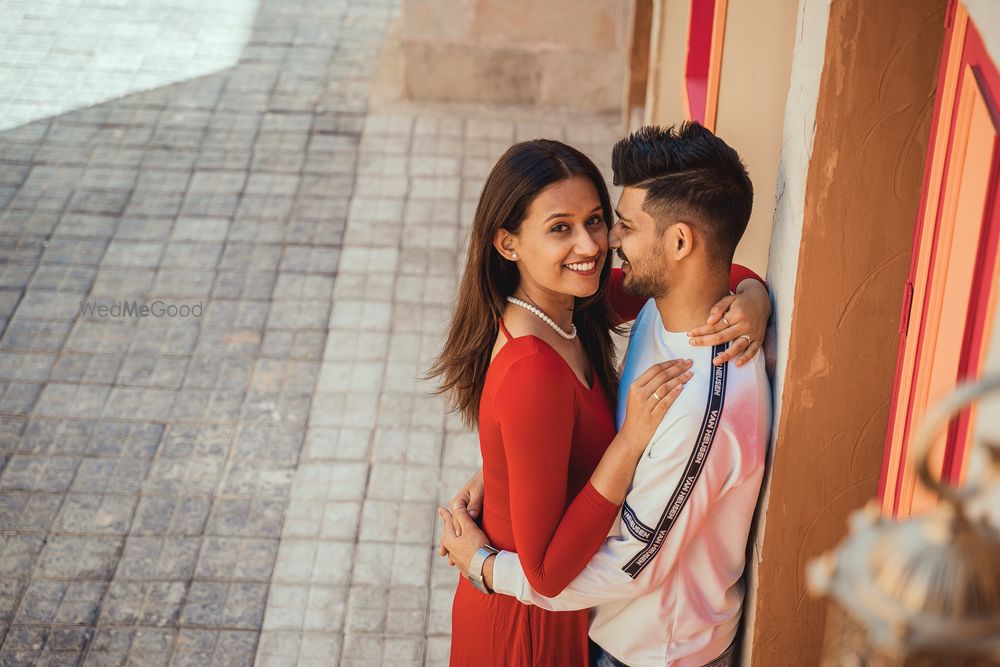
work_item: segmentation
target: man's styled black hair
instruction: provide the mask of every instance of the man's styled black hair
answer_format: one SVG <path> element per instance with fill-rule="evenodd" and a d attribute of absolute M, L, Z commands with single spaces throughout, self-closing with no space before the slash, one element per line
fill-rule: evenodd
<path fill-rule="evenodd" d="M 656 220 L 659 235 L 678 219 L 694 224 L 709 240 L 711 257 L 729 264 L 748 223 L 752 208 L 753 188 L 745 166 L 736 151 L 706 128 L 695 122 L 685 122 L 675 127 L 645 126 L 620 141 L 613 148 L 612 163 L 615 185 L 640 188 L 647 191 L 643 209 Z"/>

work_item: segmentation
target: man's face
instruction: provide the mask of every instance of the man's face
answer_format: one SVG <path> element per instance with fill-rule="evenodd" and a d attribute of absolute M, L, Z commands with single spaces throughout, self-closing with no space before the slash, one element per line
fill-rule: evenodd
<path fill-rule="evenodd" d="M 618 218 L 609 235 L 609 244 L 623 262 L 624 281 L 623 286 L 627 293 L 638 296 L 655 298 L 665 295 L 669 285 L 666 253 L 664 247 L 665 237 L 657 234 L 655 220 L 642 208 L 646 194 L 645 190 L 632 187 L 625 187 L 618 201 L 616 211 Z"/>

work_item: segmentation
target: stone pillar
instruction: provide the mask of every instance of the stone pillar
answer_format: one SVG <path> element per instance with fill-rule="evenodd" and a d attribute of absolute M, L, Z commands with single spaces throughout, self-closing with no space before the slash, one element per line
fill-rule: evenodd
<path fill-rule="evenodd" d="M 417 100 L 504 103 L 600 112 L 621 110 L 627 86 L 628 45 L 628 23 L 632 0 L 548 0 L 541 2 L 526 0 L 403 0 L 402 46 L 406 97 Z"/>

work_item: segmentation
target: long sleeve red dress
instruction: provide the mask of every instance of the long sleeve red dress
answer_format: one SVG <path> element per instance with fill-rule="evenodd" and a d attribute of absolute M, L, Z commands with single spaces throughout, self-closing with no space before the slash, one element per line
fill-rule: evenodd
<path fill-rule="evenodd" d="M 482 528 L 495 548 L 517 552 L 531 587 L 546 596 L 556 596 L 576 577 L 604 541 L 620 509 L 602 496 L 588 481 L 615 434 L 614 404 L 592 370 L 589 386 L 581 382 L 565 360 L 543 340 L 534 336 L 511 337 L 501 321 L 500 326 L 508 340 L 488 368 L 480 404 L 479 433 L 483 459 L 484 497 Z M 588 611 L 552 612 L 522 604 L 513 597 L 481 594 L 464 577 L 460 577 L 452 608 L 451 665 L 456 667 L 501 666 L 585 667 L 588 663 Z M 633 320 L 645 301 L 625 294 L 622 288 L 622 273 L 615 269 L 608 292 L 614 310 L 623 321 Z M 730 286 L 754 274 L 734 264 Z"/>

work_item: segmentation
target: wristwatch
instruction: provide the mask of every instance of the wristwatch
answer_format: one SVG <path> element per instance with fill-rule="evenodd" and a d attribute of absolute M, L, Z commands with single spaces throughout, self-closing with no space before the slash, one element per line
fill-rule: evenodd
<path fill-rule="evenodd" d="M 497 554 L 500 551 L 489 545 L 484 545 L 478 549 L 471 559 L 468 572 L 464 574 L 468 580 L 476 589 L 485 594 L 491 594 L 494 592 L 485 585 L 483 577 L 483 569 L 485 562 L 489 556 Z"/>

